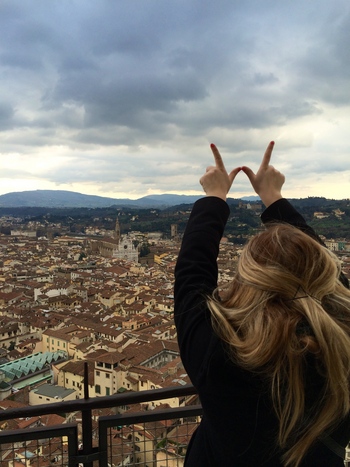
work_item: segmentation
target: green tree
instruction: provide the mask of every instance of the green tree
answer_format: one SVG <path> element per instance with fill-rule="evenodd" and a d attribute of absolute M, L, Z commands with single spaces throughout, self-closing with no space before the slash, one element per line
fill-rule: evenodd
<path fill-rule="evenodd" d="M 148 243 L 145 243 L 145 242 L 141 245 L 140 252 L 140 257 L 142 257 L 146 256 L 150 253 L 150 249 Z"/>
<path fill-rule="evenodd" d="M 16 343 L 13 341 L 11 341 L 9 347 L 8 346 L 8 351 L 11 351 L 15 349 L 15 347 Z"/>

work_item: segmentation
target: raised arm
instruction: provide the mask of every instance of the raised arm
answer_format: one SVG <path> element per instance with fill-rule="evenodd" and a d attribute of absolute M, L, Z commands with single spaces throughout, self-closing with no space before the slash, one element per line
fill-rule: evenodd
<path fill-rule="evenodd" d="M 215 165 L 207 167 L 205 174 L 200 178 L 200 182 L 207 196 L 197 201 L 193 208 L 186 227 L 175 270 L 175 315 L 182 315 L 183 310 L 178 314 L 179 309 L 193 292 L 198 296 L 203 296 L 203 292 L 211 293 L 217 285 L 217 266 L 216 262 L 219 249 L 219 245 L 229 213 L 229 208 L 225 200 L 228 193 L 237 174 L 242 169 L 238 167 L 228 173 L 218 150 L 212 143 L 211 147 L 214 157 Z"/>
<path fill-rule="evenodd" d="M 285 176 L 277 170 L 270 164 L 274 142 L 271 142 L 268 146 L 262 160 L 262 162 L 256 174 L 248 167 L 242 167 L 242 171 L 247 175 L 255 191 L 260 197 L 266 208 L 261 217 L 264 224 L 280 222 L 284 222 L 293 225 L 315 239 L 320 243 L 325 246 L 321 239 L 316 233 L 312 227 L 307 224 L 304 218 L 282 195 L 282 187 L 285 181 Z M 349 288 L 349 281 L 342 272 L 339 278 L 343 285 Z"/>
<path fill-rule="evenodd" d="M 227 172 L 219 152 L 215 146 L 210 145 L 214 156 L 215 165 L 208 167 L 200 182 L 207 196 L 198 200 L 194 205 L 185 230 L 175 270 L 174 305 L 174 315 L 182 361 L 193 383 L 196 384 L 209 343 L 213 335 L 213 330 L 211 324 L 210 313 L 206 306 L 206 296 L 211 294 L 217 286 L 218 273 L 217 262 L 220 241 L 229 215 L 229 208 L 225 200 L 232 183 L 240 168 Z"/>

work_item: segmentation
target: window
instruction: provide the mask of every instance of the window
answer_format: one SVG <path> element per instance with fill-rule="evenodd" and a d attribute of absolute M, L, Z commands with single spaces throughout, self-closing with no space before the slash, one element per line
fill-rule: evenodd
<path fill-rule="evenodd" d="M 106 396 L 109 396 L 110 394 L 110 388 L 108 387 L 106 387 Z"/>
<path fill-rule="evenodd" d="M 64 341 L 63 343 L 63 348 L 65 348 L 66 347 L 66 343 Z"/>
<path fill-rule="evenodd" d="M 66 384 L 68 384 L 68 378 L 66 378 Z"/>
<path fill-rule="evenodd" d="M 96 376 L 100 376 L 100 371 L 96 371 Z"/>
<path fill-rule="evenodd" d="M 110 379 L 110 374 L 108 373 L 106 373 L 106 378 L 109 379 Z"/>
<path fill-rule="evenodd" d="M 103 367 L 103 363 L 101 362 L 97 362 L 96 366 L 97 365 L 99 367 Z"/>
<path fill-rule="evenodd" d="M 95 385 L 95 390 L 96 394 L 101 394 L 101 389 L 100 385 L 95 384 L 97 385 Z"/>
<path fill-rule="evenodd" d="M 112 365 L 108 363 L 106 363 L 105 366 L 105 368 L 110 369 L 112 368 Z"/>

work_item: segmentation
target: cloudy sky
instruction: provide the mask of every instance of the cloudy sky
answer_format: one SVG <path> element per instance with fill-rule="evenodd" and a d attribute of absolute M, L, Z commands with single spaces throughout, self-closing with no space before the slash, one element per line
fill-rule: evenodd
<path fill-rule="evenodd" d="M 276 140 L 273 164 L 286 175 L 284 195 L 290 197 L 325 196 L 331 198 L 350 198 L 350 1 L 343 0 L 106 0 L 0 0 L 0 134 L 1 180 L 0 193 L 40 189 L 68 190 L 102 196 L 134 198 L 157 193 L 201 194 L 199 178 L 212 161 L 209 143 L 217 143 L 228 169 L 244 164 L 256 169 L 269 140 Z M 254 193 L 242 172 L 236 180 L 230 196 L 237 197 Z"/>

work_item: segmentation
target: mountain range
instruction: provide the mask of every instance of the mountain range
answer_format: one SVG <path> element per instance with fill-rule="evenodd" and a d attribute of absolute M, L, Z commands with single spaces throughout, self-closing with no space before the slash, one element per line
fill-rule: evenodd
<path fill-rule="evenodd" d="M 59 208 L 71 208 L 75 207 L 96 208 L 110 207 L 111 206 L 137 208 L 151 208 L 164 209 L 168 207 L 184 204 L 192 204 L 202 196 L 166 194 L 156 195 L 149 195 L 135 200 L 111 198 L 93 195 L 88 195 L 70 191 L 60 190 L 34 190 L 32 191 L 14 192 L 0 195 L 0 207 L 10 208 L 21 207 L 36 207 Z M 243 198 L 246 200 L 259 200 L 257 196 Z"/>

